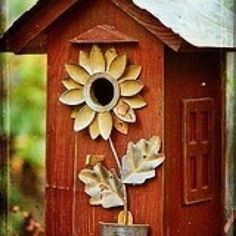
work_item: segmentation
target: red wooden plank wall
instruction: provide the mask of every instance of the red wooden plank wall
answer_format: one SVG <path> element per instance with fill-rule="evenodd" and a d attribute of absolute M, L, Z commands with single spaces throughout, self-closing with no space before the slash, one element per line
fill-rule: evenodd
<path fill-rule="evenodd" d="M 46 218 L 47 230 L 47 235 L 53 236 L 78 235 L 78 236 L 99 235 L 98 221 L 115 222 L 120 209 L 106 210 L 99 207 L 93 207 L 89 205 L 89 198 L 84 192 L 84 185 L 77 180 L 77 174 L 84 166 L 86 154 L 105 154 L 105 164 L 110 167 L 115 166 L 108 143 L 102 140 L 96 141 L 90 141 L 87 130 L 77 134 L 73 132 L 73 122 L 70 117 L 71 109 L 59 103 L 58 98 L 63 90 L 61 81 L 66 75 L 63 64 L 70 62 L 76 62 L 78 53 L 80 49 L 88 50 L 91 46 L 76 47 L 71 45 L 69 40 L 93 27 L 98 24 L 108 24 L 114 26 L 120 31 L 138 40 L 139 44 L 123 44 L 115 45 L 120 53 L 127 52 L 130 63 L 136 63 L 143 66 L 141 79 L 146 86 L 142 94 L 148 103 L 147 107 L 137 112 L 137 123 L 130 126 L 129 134 L 125 136 L 115 132 L 112 137 L 120 156 L 124 154 L 129 141 L 136 141 L 142 137 L 147 138 L 156 134 L 163 136 L 163 44 L 108 0 L 98 0 L 81 9 L 77 9 L 57 23 L 49 32 L 48 59 L 48 123 L 47 170 L 47 188 L 46 192 L 47 208 Z M 135 223 L 147 223 L 151 225 L 152 231 L 151 236 L 162 235 L 163 217 L 163 169 L 159 168 L 156 178 L 142 186 L 129 188 L 129 205 L 134 215 Z"/>
<path fill-rule="evenodd" d="M 165 218 L 166 228 L 169 235 L 176 235 L 187 236 L 191 235 L 198 236 L 203 235 L 212 236 L 221 235 L 221 229 L 223 216 L 222 197 L 222 185 L 221 172 L 222 166 L 221 143 L 222 136 L 221 131 L 222 113 L 221 102 L 222 96 L 220 70 L 220 54 L 217 52 L 195 53 L 188 53 L 178 54 L 168 49 L 165 52 L 165 155 L 167 156 L 165 164 Z M 185 179 L 184 171 L 189 168 L 184 169 L 184 144 L 189 144 L 189 138 L 182 133 L 186 119 L 185 114 L 193 112 L 196 110 L 209 111 L 209 120 L 204 125 L 209 126 L 209 139 L 207 142 L 210 144 L 207 152 L 212 154 L 211 145 L 213 141 L 214 153 L 211 157 L 214 158 L 210 172 L 213 171 L 211 181 L 214 179 L 213 186 L 211 182 L 211 193 L 207 196 L 199 191 L 199 195 L 193 198 L 193 195 L 187 196 L 192 205 L 185 205 L 183 195 L 183 186 Z M 207 103 L 200 105 L 196 103 L 184 112 L 182 101 L 193 101 L 198 102 L 207 98 L 215 105 Z M 199 143 L 199 136 L 201 136 L 201 126 L 193 123 L 192 127 L 194 132 L 196 126 L 196 134 L 192 133 L 191 135 L 196 137 Z M 208 198 L 211 194 L 212 199 L 208 201 L 192 202 L 195 200 L 203 200 L 204 197 Z M 207 154 L 203 149 L 198 147 L 195 152 Z M 201 182 L 200 178 L 194 180 L 197 185 Z M 203 124 L 200 117 L 198 122 Z M 198 172 L 201 172 L 199 164 Z M 186 125 L 187 130 L 191 127 Z M 211 119 L 214 115 L 214 121 Z M 204 141 L 204 145 L 208 144 Z M 192 117 L 193 121 L 196 118 Z M 197 125 L 199 127 L 197 132 Z"/>

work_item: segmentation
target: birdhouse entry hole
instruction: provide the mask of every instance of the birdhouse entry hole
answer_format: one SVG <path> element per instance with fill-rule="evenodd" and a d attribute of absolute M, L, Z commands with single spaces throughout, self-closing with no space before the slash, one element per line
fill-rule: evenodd
<path fill-rule="evenodd" d="M 87 103 L 89 107 L 98 112 L 102 112 L 109 111 L 116 105 L 120 96 L 120 92 L 118 84 L 118 82 L 108 74 L 104 72 L 102 73 L 97 73 L 91 76 L 86 85 L 85 86 L 85 95 L 86 103 Z"/>
<path fill-rule="evenodd" d="M 100 78 L 95 81 L 94 82 L 91 87 L 91 94 L 96 103 L 97 103 L 100 105 L 105 106 L 109 104 L 112 100 L 114 96 L 114 88 L 111 82 L 105 78 Z"/>

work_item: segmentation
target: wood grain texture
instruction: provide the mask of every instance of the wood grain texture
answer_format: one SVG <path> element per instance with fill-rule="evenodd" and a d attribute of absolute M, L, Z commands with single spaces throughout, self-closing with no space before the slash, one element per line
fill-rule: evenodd
<path fill-rule="evenodd" d="M 104 25 L 98 25 L 79 35 L 75 37 L 71 40 L 72 43 L 81 44 L 85 43 L 98 44 L 121 43 L 138 43 L 137 39 L 135 39 L 117 30 L 112 26 L 106 24 Z"/>
<path fill-rule="evenodd" d="M 221 94 L 220 53 L 215 53 L 175 54 L 167 50 L 165 56 L 165 153 L 166 157 L 165 170 L 165 214 L 167 235 L 176 235 L 187 236 L 191 235 L 198 236 L 205 235 L 214 236 L 222 235 L 222 222 L 223 218 L 222 195 L 221 162 L 222 164 L 221 147 Z M 213 193 L 213 200 L 192 205 L 193 206 L 185 206 L 183 203 L 183 190 L 182 186 L 183 182 L 183 170 L 182 163 L 183 157 L 181 127 L 182 118 L 181 111 L 182 99 L 194 99 L 203 97 L 211 97 L 215 102 L 214 139 L 215 146 L 214 151 L 214 171 L 213 176 L 214 180 Z M 205 86 L 201 85 L 205 82 Z"/>
<path fill-rule="evenodd" d="M 47 52 L 47 35 L 45 34 L 39 34 L 32 40 L 24 46 L 21 50 L 17 51 L 17 54 L 43 54 Z"/>
<path fill-rule="evenodd" d="M 188 99 L 182 99 L 182 145 L 183 161 L 182 159 L 183 167 L 183 202 L 187 205 L 201 203 L 199 202 L 212 200 L 213 196 L 212 189 L 213 191 L 213 176 L 214 168 L 213 164 L 214 154 L 214 122 L 215 118 L 214 116 L 215 110 L 214 103 L 214 99 L 207 97 L 202 98 Z"/>
<path fill-rule="evenodd" d="M 4 34 L 0 41 L 0 47 L 1 51 L 12 51 L 18 53 L 23 49 L 27 52 L 27 44 L 32 45 L 30 44 L 36 45 L 30 42 L 35 39 L 39 34 L 43 34 L 43 31 L 60 16 L 74 5 L 74 4 L 80 2 L 77 0 L 67 0 L 59 1 L 53 0 L 49 1 L 41 0 L 30 10 L 25 13 L 19 20 L 15 22 L 11 28 Z M 41 47 L 39 43 L 36 53 Z"/>
<path fill-rule="evenodd" d="M 40 0 L 32 9 L 27 12 L 18 20 L 12 26 L 3 36 L 0 40 L 0 51 L 12 51 L 15 53 L 46 53 L 47 45 L 47 30 L 60 18 L 64 18 L 67 12 L 73 10 L 74 7 L 79 7 L 80 4 L 86 3 L 90 1 L 78 0 L 65 0 L 61 1 L 49 0 L 51 1 Z M 180 48 L 183 41 L 180 37 L 168 28 L 163 25 L 159 20 L 146 11 L 139 8 L 133 4 L 131 0 L 111 0 L 116 6 L 120 8 L 131 17 L 162 41 L 176 51 Z"/>
<path fill-rule="evenodd" d="M 71 109 L 59 103 L 58 99 L 63 90 L 61 82 L 66 75 L 64 64 L 77 62 L 79 50 L 89 51 L 91 45 L 73 46 L 68 40 L 99 24 L 107 24 L 115 26 L 120 32 L 129 32 L 130 36 L 139 40 L 139 44 L 116 44 L 119 54 L 127 52 L 130 64 L 136 63 L 143 66 L 141 79 L 145 86 L 143 95 L 148 104 L 146 108 L 137 112 L 137 123 L 130 126 L 130 133 L 126 136 L 116 132 L 111 136 L 120 156 L 124 155 L 129 141 L 137 142 L 141 137 L 148 138 L 154 135 L 163 136 L 163 44 L 126 14 L 108 0 L 101 0 L 94 2 L 83 9 L 76 9 L 55 25 L 49 33 L 48 58 L 48 131 L 47 180 L 48 189 L 47 194 L 47 235 L 54 235 L 58 236 L 71 235 L 86 236 L 99 235 L 99 221 L 108 222 L 116 222 L 118 213 L 121 209 L 106 210 L 99 207 L 90 206 L 88 197 L 84 192 L 84 186 L 77 178 L 77 174 L 85 165 L 85 158 L 87 154 L 105 154 L 105 166 L 112 167 L 116 166 L 108 143 L 102 140 L 91 141 L 87 130 L 75 134 L 73 130 L 73 121 L 70 117 Z M 163 168 L 159 168 L 155 179 L 149 181 L 143 186 L 129 187 L 129 206 L 134 215 L 134 223 L 148 223 L 151 227 L 151 236 L 162 235 L 163 229 Z M 66 209 L 66 224 L 62 222 L 59 214 Z M 112 45 L 103 45 L 103 50 Z"/>
<path fill-rule="evenodd" d="M 55 187 L 47 187 L 45 192 L 46 196 L 46 202 L 45 206 L 47 210 L 46 213 L 46 235 L 53 236 L 59 236 L 66 235 L 70 236 L 74 235 L 73 231 L 74 227 L 72 223 L 73 221 L 73 214 L 70 213 L 73 211 L 73 204 L 74 200 L 72 192 L 69 190 L 64 189 Z"/>
<path fill-rule="evenodd" d="M 143 10 L 142 10 L 133 4 L 131 0 L 110 0 L 114 3 L 131 17 L 136 20 L 139 24 L 143 26 L 150 32 L 167 45 L 172 49 L 176 51 L 178 51 L 184 41 L 182 38 L 181 38 L 170 29 L 165 27 L 160 21 L 148 12 Z M 155 3 L 152 5 L 155 6 Z"/>
<path fill-rule="evenodd" d="M 74 184 L 75 178 L 74 167 L 76 164 L 75 151 L 75 137 L 73 132 L 68 132 L 73 130 L 73 125 L 71 121 L 69 108 L 63 107 L 59 102 L 60 91 L 62 87 L 61 79 L 65 77 L 64 61 L 61 59 L 68 60 L 70 53 L 70 44 L 66 43 L 62 44 L 62 38 L 57 35 L 56 37 L 61 39 L 60 43 L 56 44 L 53 43 L 48 45 L 48 79 L 47 92 L 48 96 L 47 123 L 47 148 L 46 171 L 46 235 L 54 236 L 73 235 L 73 214 L 72 214 L 74 207 Z M 54 37 L 50 35 L 50 39 L 54 41 Z M 68 115 L 62 115 L 63 113 Z"/>

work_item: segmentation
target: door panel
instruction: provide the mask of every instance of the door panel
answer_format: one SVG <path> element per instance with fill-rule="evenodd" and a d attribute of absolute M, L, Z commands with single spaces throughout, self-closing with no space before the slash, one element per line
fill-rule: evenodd
<path fill-rule="evenodd" d="M 213 154 L 214 146 L 213 148 L 214 138 L 214 100 L 211 98 L 198 98 L 196 99 L 186 99 L 182 100 L 182 122 L 181 126 L 182 132 L 181 131 L 182 139 L 182 159 L 183 167 L 182 171 L 183 181 L 183 203 L 188 205 L 205 201 L 212 200 L 213 182 L 213 172 L 214 168 L 213 164 L 214 152 Z"/>
<path fill-rule="evenodd" d="M 221 106 L 220 55 L 216 53 L 197 53 L 179 54 L 166 50 L 165 53 L 165 152 L 166 156 L 165 171 L 165 208 L 166 230 L 168 236 L 221 236 L 222 213 L 221 202 Z"/>

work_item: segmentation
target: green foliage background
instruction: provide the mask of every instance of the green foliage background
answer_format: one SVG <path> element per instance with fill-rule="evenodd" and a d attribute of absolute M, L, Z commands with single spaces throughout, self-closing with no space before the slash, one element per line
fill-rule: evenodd
<path fill-rule="evenodd" d="M 45 150 L 45 124 L 46 96 L 46 56 L 38 56 L 32 55 L 22 56 L 18 56 L 11 54 L 5 54 L 5 69 L 7 72 L 7 76 L 5 76 L 5 86 L 8 92 L 8 101 L 6 105 L 8 113 L 7 118 L 9 122 L 8 127 L 8 131 L 10 143 L 10 179 L 8 196 L 9 200 L 9 209 L 17 205 L 21 210 L 17 214 L 9 213 L 8 229 L 9 235 L 24 235 L 24 218 L 21 213 L 25 211 L 31 213 L 42 225 L 44 220 L 44 184 Z M 25 11 L 35 4 L 37 0 L 26 0 L 22 1 L 12 0 L 6 0 L 6 29 Z M 0 235 L 5 236 L 5 231 L 0 228 Z"/>
<path fill-rule="evenodd" d="M 229 219 L 235 214 L 236 206 L 236 148 L 236 92 L 236 57 L 235 53 L 230 52 L 227 56 L 227 73 L 226 96 L 226 164 L 225 162 L 226 170 L 226 176 L 225 183 L 226 187 L 225 200 L 225 213 L 227 218 Z M 229 230 L 228 236 L 232 236 L 236 234 L 236 225 Z"/>

